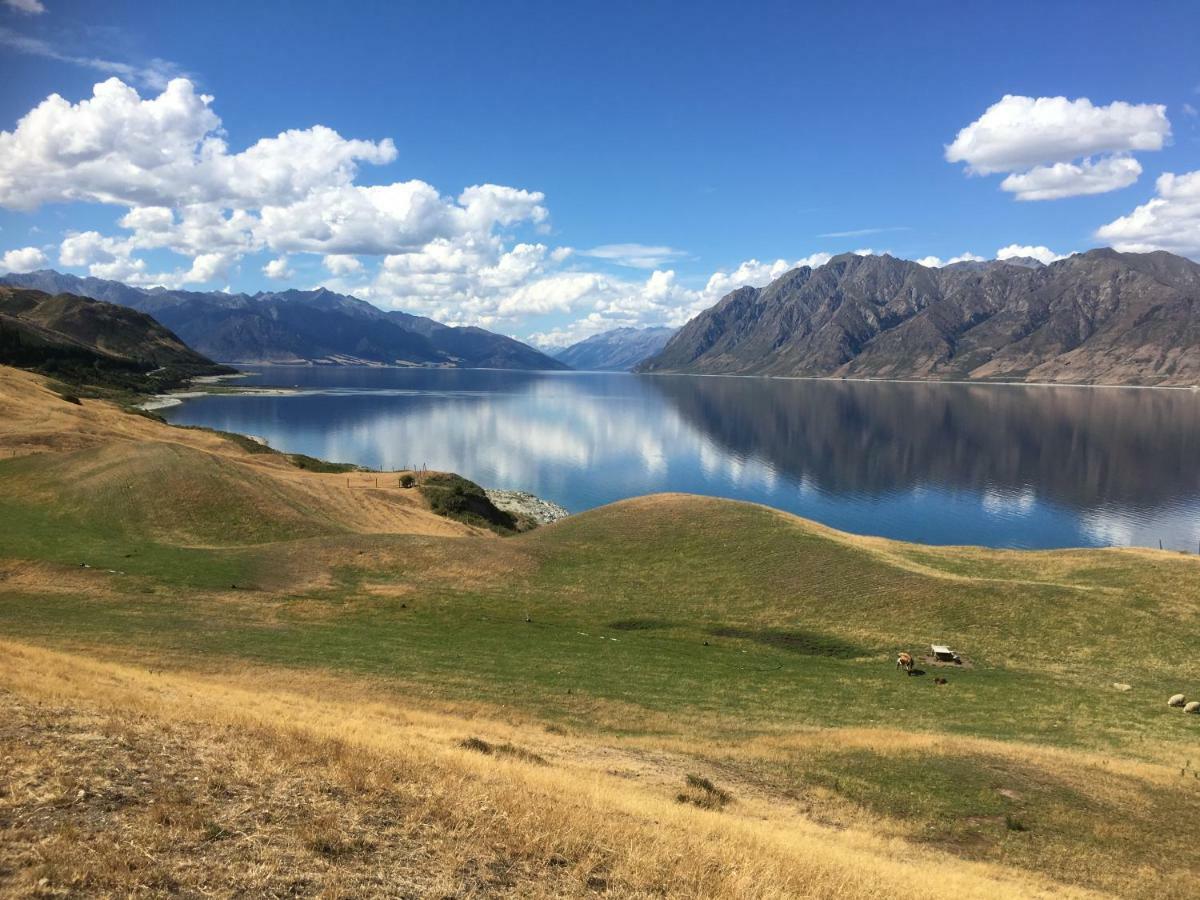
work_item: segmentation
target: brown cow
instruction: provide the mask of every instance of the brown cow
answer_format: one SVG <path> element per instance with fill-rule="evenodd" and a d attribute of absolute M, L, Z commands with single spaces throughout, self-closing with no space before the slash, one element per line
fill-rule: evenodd
<path fill-rule="evenodd" d="M 907 652 L 902 652 L 897 656 L 896 667 L 904 670 L 907 674 L 911 675 L 913 670 L 914 664 L 913 657 Z"/>

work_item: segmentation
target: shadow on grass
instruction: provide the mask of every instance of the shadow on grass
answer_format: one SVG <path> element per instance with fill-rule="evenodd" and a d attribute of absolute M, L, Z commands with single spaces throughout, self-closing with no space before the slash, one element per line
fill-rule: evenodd
<path fill-rule="evenodd" d="M 632 618 L 619 620 L 609 623 L 608 627 L 614 630 L 623 631 L 635 631 L 665 629 L 674 627 L 674 623 L 650 618 Z"/>
<path fill-rule="evenodd" d="M 839 638 L 814 632 L 776 629 L 753 629 L 722 626 L 708 629 L 708 634 L 718 637 L 742 639 L 808 656 L 821 656 L 842 659 L 850 659 L 873 655 L 874 651 L 870 648 L 854 644 Z"/>

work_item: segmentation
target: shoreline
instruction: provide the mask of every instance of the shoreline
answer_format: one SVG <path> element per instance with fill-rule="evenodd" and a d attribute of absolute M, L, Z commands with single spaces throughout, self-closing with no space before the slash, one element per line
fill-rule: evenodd
<path fill-rule="evenodd" d="M 848 377 L 828 375 L 788 375 L 741 373 L 708 373 L 669 371 L 653 372 L 639 372 L 631 370 L 580 370 L 521 369 L 481 367 L 415 366 L 384 364 L 367 364 L 315 363 L 308 360 L 291 363 L 269 362 L 228 362 L 221 365 L 263 368 L 347 369 L 380 369 L 404 371 L 487 371 L 561 376 L 584 375 L 616 375 L 664 377 L 729 378 L 775 380 L 899 384 L 1063 388 L 1156 390 L 1186 391 L 1200 393 L 1200 384 L 1139 384 L 961 379 Z M 246 377 L 251 373 L 240 372 L 232 375 L 202 376 L 216 384 L 219 379 Z"/>
<path fill-rule="evenodd" d="M 182 390 L 153 395 L 148 399 L 133 406 L 136 410 L 149 411 L 170 408 L 181 405 L 185 400 L 208 396 L 283 396 L 303 393 L 296 389 L 264 387 L 242 387 L 223 390 Z M 217 378 L 238 376 L 211 376 Z"/>
<path fill-rule="evenodd" d="M 1023 381 L 1009 381 L 903 378 L 874 378 L 856 377 L 719 373 L 663 372 L 631 372 L 626 374 L 655 377 L 737 378 L 788 381 L 808 381 L 895 384 L 986 386 L 1009 387 L 1107 389 L 1152 390 L 1167 390 L 1200 393 L 1200 384 L 1186 385 L 1159 384 L 1155 385 Z"/>

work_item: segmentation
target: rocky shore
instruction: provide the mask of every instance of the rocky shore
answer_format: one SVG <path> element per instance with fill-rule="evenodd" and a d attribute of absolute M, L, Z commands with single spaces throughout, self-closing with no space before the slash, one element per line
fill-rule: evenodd
<path fill-rule="evenodd" d="M 560 505 L 547 501 L 527 492 L 516 490 L 499 490 L 485 489 L 485 493 L 496 507 L 507 512 L 527 516 L 541 525 L 551 524 L 570 515 L 569 511 Z"/>

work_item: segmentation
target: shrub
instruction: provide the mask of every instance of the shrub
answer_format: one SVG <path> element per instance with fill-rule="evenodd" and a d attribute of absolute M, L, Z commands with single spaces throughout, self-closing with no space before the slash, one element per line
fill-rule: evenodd
<path fill-rule="evenodd" d="M 460 742 L 460 747 L 487 755 L 503 755 L 540 765 L 546 765 L 547 761 L 539 755 L 509 743 L 493 744 L 477 737 L 470 737 Z"/>
<path fill-rule="evenodd" d="M 732 801 L 732 795 L 727 791 L 715 785 L 709 778 L 693 774 L 688 774 L 685 779 L 687 788 L 676 796 L 677 802 L 691 804 L 708 810 L 720 810 Z"/>
<path fill-rule="evenodd" d="M 316 458 L 303 454 L 288 454 L 287 457 L 291 464 L 303 470 L 320 473 L 344 473 L 362 471 L 361 467 L 354 464 L 332 462 Z"/>
<path fill-rule="evenodd" d="M 437 514 L 476 526 L 489 528 L 502 534 L 509 534 L 517 530 L 518 522 L 513 515 L 498 508 L 494 505 L 480 486 L 456 474 L 436 474 L 428 477 L 419 488 L 429 503 L 431 510 Z"/>

